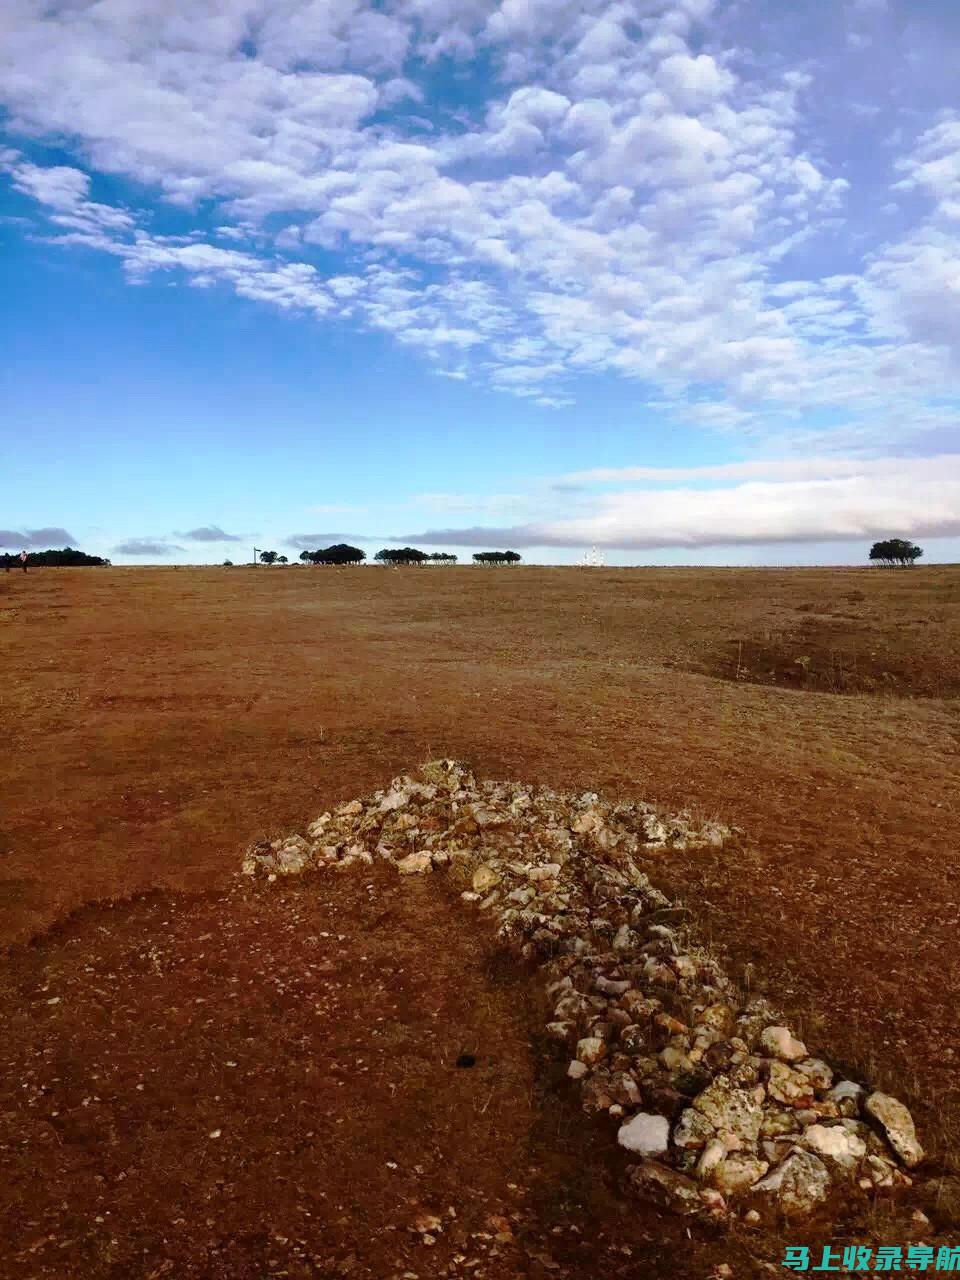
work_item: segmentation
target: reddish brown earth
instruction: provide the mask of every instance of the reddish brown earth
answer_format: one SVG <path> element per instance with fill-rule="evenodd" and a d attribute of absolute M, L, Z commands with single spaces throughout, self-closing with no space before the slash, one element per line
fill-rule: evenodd
<path fill-rule="evenodd" d="M 322 1275 L 705 1275 L 723 1258 L 741 1275 L 780 1256 L 778 1237 L 685 1228 L 620 1200 L 609 1135 L 583 1122 L 533 1033 L 538 1021 L 523 975 L 505 971 L 483 931 L 437 893 L 369 876 L 316 879 L 269 894 L 228 891 L 242 848 L 255 837 L 292 832 L 333 802 L 370 791 L 424 758 L 466 757 L 478 773 L 689 806 L 741 828 L 739 839 L 720 853 L 674 856 L 653 868 L 660 885 L 682 896 L 735 972 L 771 989 L 807 1039 L 910 1103 L 932 1157 L 931 1186 L 917 1193 L 941 1239 L 960 1244 L 954 1177 L 960 1143 L 958 792 L 960 633 L 960 570 L 928 568 L 907 571 L 293 570 L 66 570 L 0 575 L 5 764 L 0 776 L 0 928 L 10 950 L 1 988 L 0 1276 L 87 1277 Z M 843 637 L 848 668 L 898 673 L 880 686 L 778 677 L 799 635 L 813 668 Z M 905 1240 L 910 1204 L 809 1229 L 821 1243 L 879 1231 Z M 419 1206 L 440 1214 L 456 1209 L 430 1247 L 408 1230 Z M 739 648 L 775 659 L 729 670 Z M 473 1069 L 449 1065 L 462 1048 L 478 1054 Z M 513 1239 L 496 1240 L 491 1214 Z"/>

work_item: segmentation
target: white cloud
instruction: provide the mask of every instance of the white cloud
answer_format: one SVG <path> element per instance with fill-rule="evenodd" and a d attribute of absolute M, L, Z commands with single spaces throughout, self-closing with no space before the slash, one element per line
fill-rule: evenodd
<path fill-rule="evenodd" d="M 960 454 L 930 458 L 892 458 L 822 463 L 804 471 L 804 465 L 765 463 L 767 479 L 755 479 L 747 464 L 715 468 L 669 469 L 634 468 L 619 473 L 583 472 L 579 480 L 593 482 L 600 478 L 679 480 L 681 486 L 627 490 L 600 495 L 579 505 L 590 508 L 571 518 L 549 519 L 505 527 L 444 528 L 417 535 L 423 542 L 448 542 L 452 544 L 574 547 L 594 545 L 626 549 L 677 548 L 866 540 L 887 536 L 940 537 L 960 535 Z M 736 480 L 733 484 L 692 487 L 692 482 L 707 479 Z M 576 474 L 560 483 L 577 484 Z"/>
<path fill-rule="evenodd" d="M 86 5 L 9 0 L 0 23 L 0 100 L 19 139 L 55 139 L 76 153 L 77 164 L 43 167 L 18 154 L 2 160 L 15 188 L 41 203 L 61 243 L 100 249 L 119 258 L 133 283 L 165 271 L 201 288 L 223 283 L 251 301 L 386 331 L 453 379 L 469 376 L 542 405 L 568 403 L 577 375 L 607 373 L 630 379 L 673 420 L 722 429 L 777 432 L 798 413 L 837 407 L 864 415 L 898 410 L 908 422 L 929 396 L 958 395 L 957 238 L 960 221 L 960 122 L 951 114 L 929 121 L 899 165 L 897 186 L 929 207 L 895 242 L 872 245 L 862 262 L 847 243 L 821 276 L 816 249 L 839 235 L 850 182 L 805 111 L 815 72 L 786 58 L 771 71 L 761 56 L 725 38 L 724 17 L 709 0 L 334 0 L 197 0 L 188 15 L 162 0 Z M 196 234 L 178 244 L 153 232 L 146 217 L 93 199 L 89 171 L 117 175 L 197 216 Z M 479 55 L 493 59 L 494 77 L 463 95 L 476 106 L 436 97 L 435 63 Z M 857 84 L 858 129 L 870 128 L 862 86 Z M 206 233 L 204 200 L 212 202 L 217 233 Z M 859 0 L 857 21 L 866 21 L 877 0 Z"/>

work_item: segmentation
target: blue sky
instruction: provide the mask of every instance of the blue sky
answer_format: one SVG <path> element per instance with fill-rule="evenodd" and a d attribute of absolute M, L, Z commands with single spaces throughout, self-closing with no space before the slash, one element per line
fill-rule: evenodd
<path fill-rule="evenodd" d="M 188 9 L 158 0 L 8 0 L 0 13 L 0 386 L 6 442 L 0 490 L 0 541 L 7 548 L 68 542 L 127 564 L 246 559 L 253 544 L 290 554 L 346 537 L 370 551 L 405 540 L 460 553 L 512 545 L 532 561 L 575 562 L 594 544 L 614 563 L 858 563 L 877 536 L 916 538 L 932 560 L 960 560 L 960 8 L 950 0 L 835 0 L 798 6 L 777 0 L 200 0 Z"/>

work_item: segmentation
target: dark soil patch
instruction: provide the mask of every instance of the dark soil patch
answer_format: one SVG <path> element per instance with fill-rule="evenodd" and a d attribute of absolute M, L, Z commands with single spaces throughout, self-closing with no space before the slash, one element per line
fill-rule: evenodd
<path fill-rule="evenodd" d="M 694 668 L 724 679 L 816 692 L 842 694 L 877 694 L 904 697 L 950 698 L 960 696 L 960 664 L 954 654 L 929 652 L 919 644 L 914 652 L 895 652 L 858 620 L 842 614 L 819 616 L 808 613 L 809 606 L 798 606 L 798 611 L 805 615 L 797 626 L 759 638 L 731 637 L 713 653 L 711 660 Z"/>

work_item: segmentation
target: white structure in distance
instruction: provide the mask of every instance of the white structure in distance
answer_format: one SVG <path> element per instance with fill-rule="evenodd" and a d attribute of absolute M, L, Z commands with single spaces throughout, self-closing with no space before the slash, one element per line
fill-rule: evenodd
<path fill-rule="evenodd" d="M 606 562 L 602 552 L 594 545 L 589 551 L 585 552 L 580 562 L 581 567 L 605 567 Z"/>

